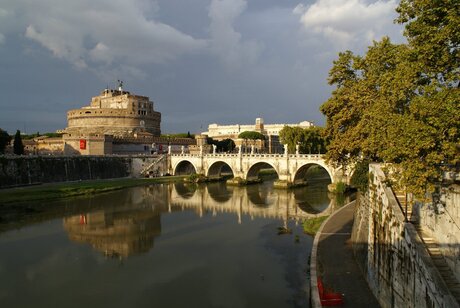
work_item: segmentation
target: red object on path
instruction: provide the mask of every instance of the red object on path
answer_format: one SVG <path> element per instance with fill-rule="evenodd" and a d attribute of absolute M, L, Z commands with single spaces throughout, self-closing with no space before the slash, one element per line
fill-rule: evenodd
<path fill-rule="evenodd" d="M 328 289 L 325 290 L 321 277 L 318 277 L 317 281 L 317 285 L 320 298 L 322 307 L 323 306 L 336 306 L 343 305 L 344 303 L 343 295 L 339 293 L 335 292 L 332 292 L 332 290 Z"/>

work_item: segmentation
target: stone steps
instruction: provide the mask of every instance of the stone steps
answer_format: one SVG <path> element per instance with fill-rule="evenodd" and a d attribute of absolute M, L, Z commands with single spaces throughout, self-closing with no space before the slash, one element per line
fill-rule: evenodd
<path fill-rule="evenodd" d="M 406 210 L 406 202 L 407 204 L 407 220 L 410 222 L 414 222 L 412 219 L 412 206 L 407 201 L 406 193 L 405 192 L 401 190 L 398 190 L 393 192 L 399 204 L 403 211 L 404 213 Z"/>
<path fill-rule="evenodd" d="M 448 265 L 440 250 L 437 242 L 425 232 L 421 226 L 415 223 L 414 225 L 419 235 L 424 243 L 427 250 L 432 259 L 433 263 L 437 269 L 448 288 L 451 293 L 460 305 L 460 284 L 459 282 Z"/>

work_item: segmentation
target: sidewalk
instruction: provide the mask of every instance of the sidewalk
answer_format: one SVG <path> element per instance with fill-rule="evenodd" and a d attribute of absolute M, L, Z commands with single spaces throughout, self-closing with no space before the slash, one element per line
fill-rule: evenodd
<path fill-rule="evenodd" d="M 317 288 L 313 283 L 317 276 L 321 276 L 326 287 L 331 288 L 336 292 L 344 294 L 344 298 L 345 304 L 341 307 L 379 307 L 379 304 L 368 286 L 362 273 L 354 259 L 350 240 L 353 222 L 353 216 L 355 205 L 355 201 L 342 208 L 327 219 L 318 232 L 315 238 L 314 246 L 311 261 L 312 263 L 316 260 L 316 268 L 312 265 L 312 289 Z M 312 295 L 312 307 L 318 307 L 318 296 Z M 313 255 L 316 252 L 316 257 Z"/>

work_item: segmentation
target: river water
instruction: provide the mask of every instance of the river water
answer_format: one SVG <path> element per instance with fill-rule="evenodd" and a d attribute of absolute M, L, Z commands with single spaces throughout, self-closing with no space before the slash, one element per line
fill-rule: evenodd
<path fill-rule="evenodd" d="M 82 198 L 77 198 L 43 204 L 28 204 L 27 210 L 0 221 L 0 307 L 280 307 L 307 307 L 309 300 L 308 261 L 313 239 L 302 231 L 302 220 L 329 214 L 336 207 L 327 192 L 327 182 L 318 182 L 305 188 L 290 190 L 273 190 L 273 183 L 269 181 L 261 184 L 244 187 L 230 187 L 221 182 L 204 185 L 164 184 L 133 188 Z M 287 229 L 292 233 L 278 234 Z"/>

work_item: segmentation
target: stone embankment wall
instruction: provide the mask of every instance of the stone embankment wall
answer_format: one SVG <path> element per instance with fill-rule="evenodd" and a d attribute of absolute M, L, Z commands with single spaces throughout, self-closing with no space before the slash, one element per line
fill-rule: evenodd
<path fill-rule="evenodd" d="M 432 238 L 439 244 L 439 248 L 451 270 L 455 274 L 457 279 L 460 281 L 460 206 L 460 185 L 454 184 L 441 188 L 440 193 L 435 196 L 433 203 L 417 203 L 415 212 L 418 216 L 421 225 L 424 226 L 424 230 L 429 233 Z"/>
<path fill-rule="evenodd" d="M 435 267 L 422 241 L 414 227 L 411 223 L 406 223 L 402 210 L 399 206 L 392 191 L 385 183 L 385 176 L 379 165 L 370 165 L 370 187 L 367 195 L 359 197 L 352 235 L 352 242 L 356 258 L 363 270 L 369 285 L 382 307 L 458 307 L 456 301 L 450 294 L 444 282 Z"/>
<path fill-rule="evenodd" d="M 158 156 L 0 156 L 0 188 L 41 183 L 73 181 L 80 180 L 107 179 L 111 178 L 132 177 L 140 177 L 142 169 L 151 164 L 158 159 Z M 160 173 L 168 168 L 164 159 L 162 165 L 157 167 Z"/>

